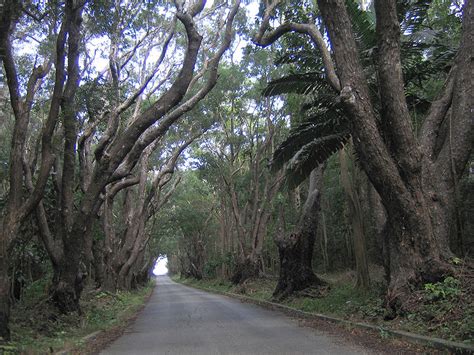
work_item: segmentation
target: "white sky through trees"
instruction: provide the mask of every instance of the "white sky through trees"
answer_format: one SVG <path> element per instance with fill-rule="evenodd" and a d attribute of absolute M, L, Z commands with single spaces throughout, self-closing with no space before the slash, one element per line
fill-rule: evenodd
<path fill-rule="evenodd" d="M 168 260 L 166 256 L 162 256 L 157 259 L 155 266 L 153 270 L 153 274 L 157 276 L 164 275 L 168 274 L 168 270 L 167 266 Z"/>

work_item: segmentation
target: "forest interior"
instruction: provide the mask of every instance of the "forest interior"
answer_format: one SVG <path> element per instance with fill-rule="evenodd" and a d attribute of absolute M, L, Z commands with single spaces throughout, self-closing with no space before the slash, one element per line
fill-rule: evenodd
<path fill-rule="evenodd" d="M 229 291 L 303 310 L 473 345 L 474 323 L 474 200 L 473 41 L 473 0 L 265 0 L 258 2 L 234 0 L 99 0 L 0 0 L 0 351 L 61 350 L 75 336 L 114 325 L 137 310 L 151 290 L 155 261 L 167 256 L 169 272 L 178 282 L 219 291 Z"/>

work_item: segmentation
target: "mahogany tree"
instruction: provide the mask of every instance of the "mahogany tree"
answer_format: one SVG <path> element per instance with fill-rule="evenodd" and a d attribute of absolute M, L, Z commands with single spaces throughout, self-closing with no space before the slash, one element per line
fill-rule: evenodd
<path fill-rule="evenodd" d="M 205 1 L 168 4 L 164 15 L 160 17 L 158 9 L 147 8 L 149 15 L 156 9 L 156 17 L 148 22 L 146 27 L 135 32 L 134 42 L 125 53 L 117 54 L 121 47 L 117 41 L 126 38 L 127 28 L 112 20 L 124 15 L 123 6 L 138 5 L 129 11 L 138 10 L 140 2 L 114 2 L 115 6 L 97 10 L 98 2 L 68 0 L 63 4 L 53 1 L 32 9 L 27 2 L 7 1 L 0 8 L 0 51 L 15 119 L 10 160 L 10 189 L 6 207 L 2 214 L 0 238 L 0 337 L 9 339 L 9 306 L 8 251 L 17 237 L 21 224 L 32 211 L 36 212 L 40 233 L 53 265 L 54 274 L 51 289 L 51 299 L 61 312 L 78 311 L 83 279 L 80 263 L 89 264 L 92 258 L 92 227 L 102 204 L 109 184 L 126 179 L 139 161 L 143 151 L 168 131 L 182 115 L 191 110 L 215 86 L 220 59 L 230 45 L 233 34 L 232 25 L 240 4 L 239 0 L 228 6 L 215 6 L 205 10 Z M 98 109 L 81 111 L 79 107 L 78 90 L 95 57 L 86 51 L 86 32 L 82 24 L 90 25 L 98 22 L 101 15 L 106 24 L 117 23 L 109 31 L 114 34 L 111 41 L 110 66 L 101 75 L 112 79 L 110 98 L 98 105 Z M 41 50 L 24 87 L 18 71 L 16 55 L 19 46 L 13 46 L 13 40 L 24 40 L 14 27 L 25 17 L 31 17 L 43 34 L 37 38 L 45 43 L 56 42 L 55 53 Z M 42 80 L 54 67 L 53 83 L 46 89 L 51 90 L 50 98 L 45 100 L 49 106 L 49 112 L 39 135 L 40 149 L 29 156 L 25 155 L 31 109 Z M 138 52 L 142 44 L 150 44 L 158 55 L 155 64 L 137 84 L 119 74 Z M 50 176 L 56 191 L 56 216 L 53 224 L 41 202 L 45 186 Z M 221 30 L 203 37 L 209 19 L 215 20 Z M 135 105 L 146 92 L 147 101 L 143 106 Z M 133 120 L 124 120 L 134 108 Z M 172 59 L 171 65 L 165 68 L 166 57 Z M 162 6 L 154 1 L 150 6 Z M 85 8 L 88 16 L 82 16 Z"/>
<path fill-rule="evenodd" d="M 272 154 L 282 128 L 283 114 L 272 97 L 259 100 L 263 84 L 269 79 L 272 70 L 269 65 L 272 56 L 259 49 L 253 53 L 249 51 L 239 64 L 222 69 L 222 78 L 215 90 L 206 100 L 209 112 L 219 124 L 205 136 L 200 151 L 195 152 L 199 158 L 198 167 L 219 197 L 219 208 L 215 208 L 219 218 L 219 240 L 220 250 L 215 259 L 221 261 L 221 269 L 229 272 L 230 279 L 237 284 L 265 273 L 264 251 L 265 239 L 271 226 L 274 208 L 273 204 L 283 180 L 282 172 L 273 175 L 267 164 Z M 226 256 L 232 254 L 232 268 L 225 264 Z M 254 82 L 246 78 L 250 75 L 260 80 Z"/>
<path fill-rule="evenodd" d="M 455 217 L 455 190 L 472 150 L 473 126 L 470 120 L 472 82 L 469 78 L 472 71 L 472 54 L 473 8 L 472 1 L 465 1 L 462 13 L 463 26 L 460 45 L 444 85 L 433 102 L 425 117 L 418 135 L 414 131 L 406 97 L 402 70 L 400 22 L 409 15 L 392 0 L 375 0 L 376 30 L 375 67 L 378 93 L 370 92 L 367 73 L 362 63 L 346 1 L 340 0 L 318 0 L 319 16 L 307 16 L 310 20 L 300 23 L 288 21 L 271 28 L 270 23 L 275 11 L 282 4 L 279 0 L 267 2 L 259 30 L 254 39 L 255 43 L 261 46 L 268 46 L 286 34 L 292 32 L 307 36 L 317 49 L 325 69 L 325 76 L 332 88 L 338 95 L 350 123 L 350 132 L 362 166 L 380 196 L 387 213 L 387 256 L 386 260 L 389 282 L 386 299 L 388 305 L 397 308 L 410 293 L 410 287 L 439 280 L 453 271 L 449 261 L 451 254 L 448 244 L 450 229 Z M 321 28 L 326 32 L 330 41 L 325 41 Z M 319 23 L 312 22 L 311 18 L 321 18 Z"/>
<path fill-rule="evenodd" d="M 0 54 L 9 91 L 10 101 L 15 121 L 11 144 L 9 168 L 9 192 L 6 206 L 2 214 L 2 228 L 0 232 L 0 337 L 6 340 L 10 337 L 8 325 L 10 308 L 9 299 L 10 283 L 8 279 L 9 249 L 17 236 L 22 223 L 40 202 L 54 159 L 52 141 L 55 128 L 59 119 L 59 114 L 62 109 L 66 120 L 73 114 L 69 109 L 75 95 L 79 80 L 78 65 L 79 50 L 78 45 L 83 6 L 73 1 L 66 1 L 62 13 L 51 11 L 51 19 L 47 33 L 46 39 L 50 41 L 53 33 L 56 38 L 55 52 L 43 57 L 42 64 L 34 63 L 25 88 L 21 84 L 13 49 L 13 34 L 22 14 L 26 11 L 36 21 L 40 20 L 26 10 L 20 2 L 6 0 L 0 9 Z M 23 183 L 24 179 L 24 157 L 31 112 L 35 97 L 45 77 L 51 69 L 53 62 L 55 71 L 53 86 L 46 120 L 43 124 L 40 156 L 41 162 L 37 172 L 36 180 L 30 194 L 25 195 Z M 59 23 L 59 31 L 55 26 Z"/>
<path fill-rule="evenodd" d="M 107 187 L 105 199 L 102 209 L 102 216 L 104 235 L 103 243 L 98 243 L 104 254 L 103 260 L 94 260 L 94 263 L 103 263 L 104 269 L 102 279 L 100 283 L 106 289 L 113 291 L 117 289 L 130 289 L 132 285 L 133 267 L 139 261 L 139 257 L 142 252 L 147 247 L 151 234 L 147 227 L 149 221 L 162 207 L 169 200 L 180 181 L 179 177 L 174 180 L 170 188 L 166 188 L 172 180 L 178 159 L 182 153 L 199 135 L 193 135 L 186 141 L 178 145 L 164 160 L 159 171 L 154 171 L 150 169 L 152 165 L 152 154 L 156 147 L 152 145 L 147 148 L 142 155 L 136 173 Z M 114 216 L 114 201 L 117 194 L 122 191 L 124 201 L 119 212 L 122 223 Z M 154 176 L 151 180 L 147 178 L 150 173 Z M 136 189 L 132 186 L 136 184 Z"/>

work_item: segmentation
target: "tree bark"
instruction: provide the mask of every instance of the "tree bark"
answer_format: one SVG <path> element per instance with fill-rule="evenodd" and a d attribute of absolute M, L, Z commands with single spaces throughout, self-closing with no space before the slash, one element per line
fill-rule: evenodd
<path fill-rule="evenodd" d="M 394 1 L 385 2 L 376 1 L 379 66 L 381 99 L 385 102 L 380 116 L 383 123 L 380 127 L 369 95 L 363 69 L 359 61 L 357 49 L 345 5 L 343 0 L 319 0 L 318 4 L 328 30 L 341 82 L 341 97 L 347 113 L 351 119 L 354 143 L 364 169 L 380 196 L 387 213 L 387 251 L 390 281 L 386 297 L 387 305 L 398 309 L 411 293 L 411 287 L 420 285 L 425 282 L 435 282 L 452 272 L 442 256 L 450 252 L 443 240 L 447 237 L 446 231 L 441 231 L 448 221 L 436 222 L 437 211 L 442 212 L 445 206 L 436 206 L 437 188 L 430 188 L 430 181 L 436 176 L 444 176 L 442 169 L 435 172 L 420 160 L 427 158 L 427 154 L 420 158 L 424 149 L 413 140 L 413 134 L 409 129 L 409 122 L 401 77 L 399 49 L 400 33 Z M 472 48 L 472 37 L 468 35 L 468 28 L 472 28 L 472 1 L 467 1 L 464 8 L 463 39 L 453 72 L 467 90 L 460 89 L 461 102 L 465 102 L 472 85 L 467 84 L 464 78 L 472 65 L 467 49 Z M 459 173 L 473 145 L 463 143 L 455 162 Z M 472 124 L 465 126 L 465 132 L 460 132 L 460 141 L 472 140 Z M 465 106 L 461 104 L 459 117 L 467 118 Z M 447 112 L 446 107 L 437 107 L 441 115 Z M 443 103 L 443 95 L 432 107 Z M 429 116 L 426 121 L 436 121 Z M 449 105 L 449 99 L 444 103 Z"/>
<path fill-rule="evenodd" d="M 96 240 L 93 244 L 93 262 L 94 272 L 93 279 L 97 288 L 101 288 L 104 284 L 106 275 L 105 274 L 104 251 L 104 240 Z"/>
<path fill-rule="evenodd" d="M 279 280 L 272 297 L 283 299 L 292 293 L 306 288 L 312 286 L 320 286 L 326 283 L 314 274 L 312 267 L 313 250 L 318 228 L 320 207 L 320 198 L 322 183 L 323 167 L 321 166 L 311 172 L 308 194 L 306 201 L 303 207 L 300 220 L 295 231 L 287 235 L 281 234 L 276 236 L 275 241 L 279 251 L 280 265 Z"/>
<path fill-rule="evenodd" d="M 0 272 L 0 343 L 10 340 L 10 331 L 9 327 L 10 311 L 10 281 L 8 277 L 8 272 L 9 264 L 8 253 L 3 244 L 0 247 L 0 268 L 3 272 Z"/>
<path fill-rule="evenodd" d="M 79 61 L 81 34 L 82 12 L 84 5 L 79 6 L 75 1 L 67 2 L 65 10 L 66 17 L 65 21 L 69 24 L 69 28 L 67 42 L 68 46 L 67 59 L 67 69 L 68 79 L 61 98 L 61 107 L 63 115 L 64 137 L 63 167 L 60 194 L 60 214 L 58 232 L 62 238 L 64 250 L 63 259 L 59 261 L 54 270 L 53 282 L 50 291 L 52 300 L 59 310 L 64 313 L 75 311 L 80 311 L 79 298 L 83 287 L 82 283 L 85 273 L 77 269 L 83 250 L 83 243 L 85 239 L 76 234 L 69 234 L 73 228 L 74 204 L 75 161 L 77 132 L 75 96 L 79 82 Z"/>
<path fill-rule="evenodd" d="M 264 265 L 262 252 L 268 224 L 272 214 L 272 202 L 278 191 L 284 179 L 283 170 L 274 176 L 263 163 L 273 154 L 274 146 L 275 126 L 272 120 L 272 103 L 268 97 L 264 105 L 266 116 L 265 126 L 267 133 L 264 140 L 260 138 L 258 123 L 247 122 L 251 147 L 248 162 L 248 173 L 250 177 L 250 185 L 248 189 L 249 198 L 243 201 L 239 201 L 239 193 L 234 173 L 241 169 L 234 166 L 234 162 L 238 160 L 232 144 L 230 142 L 230 158 L 232 175 L 222 177 L 226 184 L 237 228 L 236 229 L 241 251 L 236 266 L 230 279 L 235 284 L 243 283 L 248 279 L 264 275 Z M 225 131 L 226 135 L 234 135 L 234 120 L 230 118 L 231 125 L 230 132 Z M 248 236 L 250 243 L 245 243 Z M 226 129 L 225 124 L 222 126 Z"/>
<path fill-rule="evenodd" d="M 365 228 L 363 220 L 363 213 L 359 195 L 356 190 L 355 175 L 356 177 L 355 166 L 353 171 L 352 178 L 350 177 L 347 153 L 344 148 L 339 151 L 341 171 L 341 182 L 347 198 L 349 219 L 352 229 L 353 244 L 357 278 L 356 287 L 365 290 L 369 289 L 370 283 L 367 255 L 367 250 L 365 238 Z"/>
<path fill-rule="evenodd" d="M 202 38 L 196 30 L 191 14 L 180 14 L 179 16 L 185 27 L 188 38 L 188 46 L 179 75 L 171 87 L 150 107 L 123 132 L 121 136 L 115 139 L 96 163 L 91 179 L 78 208 L 77 212 L 70 211 L 68 218 L 70 222 L 68 228 L 64 230 L 63 236 L 65 257 L 68 262 L 63 273 L 59 271 L 53 280 L 52 295 L 53 300 L 62 312 L 76 311 L 80 310 L 79 305 L 80 293 L 82 289 L 82 273 L 80 269 L 82 256 L 88 257 L 91 251 L 84 247 L 90 245 L 91 231 L 91 222 L 94 218 L 101 203 L 99 197 L 102 192 L 111 181 L 112 176 L 142 133 L 158 119 L 162 117 L 182 100 L 193 77 L 194 69 Z M 176 121 L 177 117 L 168 121 L 163 133 Z M 141 149 L 137 156 L 137 160 L 142 152 Z"/>
<path fill-rule="evenodd" d="M 72 274 L 80 275 L 80 262 L 81 254 L 90 255 L 91 237 L 91 222 L 95 217 L 102 202 L 100 197 L 107 185 L 130 174 L 137 163 L 144 149 L 166 133 L 173 124 L 185 113 L 192 109 L 213 87 L 217 80 L 217 71 L 220 60 L 232 41 L 232 24 L 240 4 L 240 0 L 236 0 L 228 14 L 225 25 L 225 35 L 219 47 L 212 57 L 206 62 L 204 72 L 208 74 L 200 90 L 185 101 L 184 100 L 196 78 L 195 69 L 202 42 L 202 38 L 195 23 L 195 17 L 204 7 L 204 1 L 197 1 L 185 11 L 180 4 L 176 3 L 177 9 L 176 16 L 182 24 L 186 32 L 187 43 L 181 67 L 175 79 L 159 98 L 142 113 L 104 148 L 101 154 L 96 155 L 96 162 L 87 187 L 77 209 L 71 221 L 71 226 L 67 231 L 64 244 L 65 254 L 71 264 L 71 272 L 66 274 L 59 274 L 66 278 L 62 284 L 69 289 L 70 299 L 75 300 L 79 299 L 75 294 L 76 290 L 80 291 L 82 287 L 75 287 Z M 137 96 L 132 94 L 114 113 L 119 114 L 132 105 Z M 68 305 L 75 304 L 65 299 L 61 304 Z M 63 298 L 66 292 L 57 293 Z M 159 120 L 159 125 L 151 126 Z"/>
<path fill-rule="evenodd" d="M 68 15 L 64 14 L 64 19 L 56 39 L 55 80 L 49 111 L 42 133 L 41 165 L 37 175 L 36 184 L 31 188 L 31 192 L 28 196 L 24 196 L 23 183 L 24 154 L 31 110 L 36 92 L 41 84 L 41 79 L 50 71 L 52 59 L 46 59 L 44 64 L 34 67 L 26 85 L 24 98 L 21 97 L 21 90 L 10 38 L 21 12 L 20 3 L 13 1 L 6 1 L 0 9 L 0 56 L 4 67 L 10 95 L 10 101 L 15 118 L 15 122 L 11 144 L 9 167 L 9 192 L 6 206 L 1 223 L 2 227 L 0 234 L 0 257 L 1 261 L 0 276 L 0 337 L 4 340 L 8 340 L 10 336 L 8 325 L 9 319 L 9 290 L 8 273 L 9 259 L 8 255 L 11 244 L 17 237 L 21 224 L 40 203 L 54 159 L 51 142 L 54 129 L 58 119 L 61 95 L 65 81 L 64 71 L 65 55 L 65 44 L 66 36 L 70 29 Z"/>

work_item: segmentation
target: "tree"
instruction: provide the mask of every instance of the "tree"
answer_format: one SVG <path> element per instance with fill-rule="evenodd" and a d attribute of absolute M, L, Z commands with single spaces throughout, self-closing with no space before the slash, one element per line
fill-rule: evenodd
<path fill-rule="evenodd" d="M 1 25 L 0 46 L 0 52 L 9 90 L 10 102 L 14 114 L 15 122 L 11 145 L 9 173 L 9 192 L 6 207 L 2 217 L 2 230 L 0 234 L 0 337 L 8 341 L 10 335 L 8 326 L 9 316 L 9 306 L 8 254 L 12 241 L 16 238 L 21 224 L 34 209 L 41 199 L 53 161 L 52 142 L 53 131 L 59 118 L 59 110 L 65 110 L 65 121 L 71 114 L 69 109 L 75 94 L 78 84 L 79 31 L 81 22 L 83 6 L 78 6 L 72 1 L 66 2 L 61 26 L 56 41 L 56 56 L 46 57 L 41 65 L 34 65 L 26 87 L 25 93 L 22 97 L 16 64 L 14 60 L 11 36 L 14 31 L 22 9 L 19 3 L 12 1 L 6 1 L 0 10 Z M 51 68 L 53 60 L 56 71 L 53 92 L 47 119 L 44 125 L 42 139 L 41 164 L 35 186 L 31 194 L 25 200 L 23 188 L 23 162 L 30 115 L 34 97 L 42 83 L 42 79 L 46 76 Z M 66 54 L 66 44 L 69 49 Z M 68 60 L 66 70 L 66 55 Z"/>
<path fill-rule="evenodd" d="M 108 18 L 109 8 L 101 2 L 90 4 L 70 0 L 60 7 L 54 0 L 32 11 L 16 2 L 8 0 L 0 10 L 1 23 L 0 52 L 7 80 L 15 121 L 10 160 L 10 189 L 6 208 L 2 218 L 2 229 L 0 233 L 0 335 L 4 340 L 9 338 L 8 322 L 9 314 L 8 250 L 25 218 L 35 209 L 41 226 L 41 234 L 52 261 L 54 272 L 51 299 L 62 312 L 77 311 L 84 280 L 81 263 L 89 264 L 92 258 L 92 226 L 103 201 L 101 197 L 108 185 L 126 177 L 137 164 L 144 150 L 168 131 L 180 118 L 206 96 L 216 83 L 219 63 L 233 36 L 232 25 L 240 4 L 238 0 L 228 8 L 215 6 L 210 11 L 214 17 L 225 14 L 225 21 L 219 21 L 222 30 L 209 41 L 201 35 L 200 14 L 204 11 L 204 0 L 187 5 L 174 3 L 175 11 L 162 23 L 147 22 L 145 27 L 146 38 L 156 38 L 160 54 L 154 67 L 139 84 L 122 91 L 116 83 L 124 83 L 119 73 L 136 53 L 138 47 L 146 40 L 138 38 L 119 64 L 113 50 L 110 56 L 110 73 L 113 93 L 111 103 L 98 112 L 82 111 L 77 107 L 77 93 L 81 77 L 88 69 L 91 58 L 84 54 L 85 64 L 82 72 L 79 67 L 84 31 L 81 27 L 84 7 L 92 18 L 103 14 L 102 20 L 119 19 L 110 31 L 117 39 L 123 29 L 119 27 L 121 11 Z M 56 52 L 45 56 L 44 64 L 34 66 L 25 88 L 21 89 L 12 44 L 12 36 L 15 32 L 15 24 L 27 15 L 42 25 L 50 24 L 46 42 L 56 39 Z M 34 164 L 29 165 L 24 153 L 32 103 L 41 82 L 52 66 L 55 70 L 55 80 L 51 97 L 49 114 L 39 138 L 42 142 L 39 168 Z M 176 39 L 172 49 L 181 50 L 181 55 L 174 55 L 180 62 L 175 62 L 150 91 L 154 93 L 144 107 L 138 106 L 134 120 L 128 125 L 122 124 L 122 119 L 134 105 L 154 78 L 168 53 L 172 39 Z M 59 218 L 53 229 L 41 204 L 42 195 L 53 164 L 55 169 L 52 177 L 57 187 L 57 207 Z M 58 156 L 53 155 L 53 136 L 62 143 Z M 31 191 L 28 196 L 24 193 L 23 180 Z M 115 2 L 113 9 L 120 9 L 123 4 Z M 157 3 L 150 3 L 149 15 Z M 94 133 L 98 142 L 92 145 Z M 150 28 L 159 27 L 159 31 L 153 32 Z M 105 127 L 103 132 L 97 131 L 100 126 Z M 46 21 L 52 14 L 54 21 Z M 89 114 L 89 121 L 83 121 Z M 60 30 L 56 34 L 56 24 Z M 91 157 L 91 147 L 95 153 Z M 76 159 L 80 162 L 78 170 Z"/>
<path fill-rule="evenodd" d="M 312 263 L 314 246 L 319 222 L 320 203 L 323 169 L 322 165 L 311 172 L 309 180 L 309 185 L 307 197 L 301 212 L 300 218 L 295 231 L 289 234 L 285 234 L 284 225 L 280 226 L 278 233 L 275 239 L 279 252 L 280 264 L 279 281 L 272 296 L 282 299 L 294 292 L 302 290 L 309 287 L 326 285 L 326 283 L 314 274 Z M 283 216 L 280 216 L 280 223 L 283 223 Z"/>
<path fill-rule="evenodd" d="M 182 182 L 169 201 L 170 208 L 161 210 L 158 215 L 160 219 L 160 224 L 157 228 L 159 234 L 163 235 L 162 251 L 168 255 L 171 270 L 178 272 L 185 277 L 203 278 L 205 265 L 211 255 L 214 240 L 217 233 L 216 223 L 216 197 L 210 185 L 205 180 L 200 179 L 197 171 L 189 170 L 181 173 Z"/>
<path fill-rule="evenodd" d="M 455 210 L 454 191 L 472 150 L 473 127 L 468 123 L 470 106 L 468 102 L 472 94 L 472 84 L 467 80 L 472 69 L 472 35 L 472 1 L 467 1 L 463 8 L 463 27 L 460 45 L 445 83 L 424 119 L 418 138 L 414 133 L 404 89 L 400 40 L 400 20 L 410 15 L 402 8 L 397 9 L 395 1 L 375 1 L 377 49 L 376 53 L 377 95 L 382 105 L 380 110 L 376 109 L 360 57 L 358 47 L 346 3 L 341 0 L 319 0 L 318 6 L 330 43 L 330 51 L 318 27 L 310 21 L 305 23 L 288 22 L 269 30 L 270 18 L 280 1 L 268 2 L 255 42 L 263 46 L 269 45 L 288 32 L 295 32 L 307 35 L 317 47 L 324 63 L 325 75 L 332 88 L 338 93 L 346 114 L 350 119 L 350 130 L 361 165 L 379 194 L 387 212 L 388 234 L 388 257 L 386 261 L 390 272 L 386 300 L 389 306 L 399 308 L 410 293 L 410 287 L 441 279 L 452 271 L 448 262 L 451 255 L 448 245 L 449 227 Z M 441 134 L 449 127 L 450 135 Z M 455 143 L 448 137 L 457 137 Z"/>
<path fill-rule="evenodd" d="M 99 246 L 105 248 L 104 260 L 96 260 L 96 262 L 103 262 L 105 269 L 103 279 L 104 288 L 114 291 L 118 289 L 130 289 L 133 275 L 131 272 L 139 257 L 148 244 L 152 234 L 147 229 L 148 222 L 163 206 L 169 199 L 180 182 L 179 178 L 175 179 L 169 190 L 164 188 L 172 181 L 178 159 L 183 151 L 196 139 L 198 135 L 194 135 L 186 141 L 178 145 L 161 165 L 160 171 L 150 172 L 151 156 L 157 144 L 148 147 L 142 155 L 136 174 L 107 187 L 102 213 L 104 240 Z M 120 191 L 124 191 L 123 196 L 124 201 L 118 213 L 124 223 L 120 223 L 114 216 L 114 199 Z M 150 173 L 154 175 L 150 183 L 147 178 Z M 136 191 L 131 190 L 136 183 Z"/>
<path fill-rule="evenodd" d="M 232 283 L 242 283 L 247 279 L 261 275 L 264 271 L 263 246 L 274 208 L 273 201 L 283 180 L 280 172 L 272 174 L 266 164 L 270 158 L 282 126 L 278 122 L 282 112 L 276 108 L 275 100 L 268 98 L 258 101 L 253 98 L 261 93 L 261 80 L 255 83 L 245 79 L 246 69 L 252 62 L 252 75 L 265 81 L 269 76 L 268 63 L 271 56 L 259 50 L 248 55 L 239 65 L 223 68 L 222 73 L 222 80 L 218 85 L 216 92 L 208 98 L 212 113 L 219 125 L 217 130 L 208 135 L 201 153 L 202 161 L 199 167 L 212 183 L 220 198 L 221 243 L 226 244 L 227 249 L 222 251 L 223 255 L 233 251 L 235 264 L 231 274 Z"/>
<path fill-rule="evenodd" d="M 370 280 L 368 266 L 366 241 L 366 229 L 363 217 L 363 213 L 359 194 L 356 188 L 357 184 L 355 181 L 357 174 L 356 167 L 352 164 L 352 174 L 350 174 L 348 152 L 344 149 L 339 150 L 339 155 L 341 170 L 341 184 L 345 191 L 347 199 L 349 219 L 352 227 L 353 244 L 357 275 L 356 287 L 366 290 L 369 288 Z"/>

